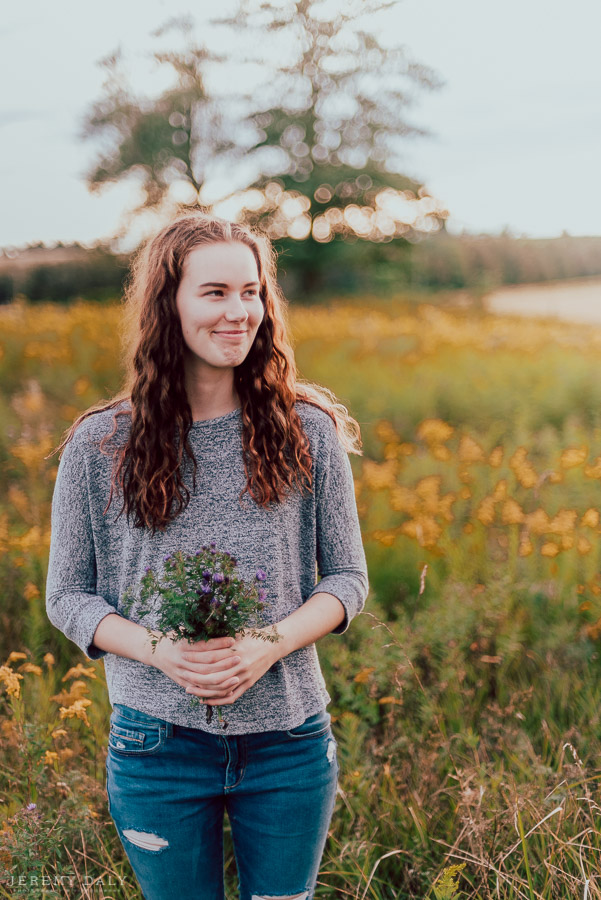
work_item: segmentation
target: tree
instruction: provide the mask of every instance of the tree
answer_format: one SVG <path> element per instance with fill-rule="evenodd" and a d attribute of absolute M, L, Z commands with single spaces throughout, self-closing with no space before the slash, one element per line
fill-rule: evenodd
<path fill-rule="evenodd" d="M 385 243 L 439 230 L 446 214 L 421 185 L 401 174 L 400 141 L 426 132 L 407 122 L 404 109 L 412 102 L 406 86 L 434 89 L 439 83 L 431 68 L 410 62 L 402 48 L 386 49 L 362 23 L 366 17 L 395 5 L 397 0 L 360 0 L 325 18 L 322 0 L 285 0 L 281 3 L 242 1 L 236 15 L 216 21 L 245 34 L 245 45 L 259 47 L 263 58 L 270 58 L 267 40 L 271 34 L 289 57 L 270 72 L 269 82 L 253 94 L 254 107 L 245 120 L 253 139 L 245 151 L 257 170 L 254 191 L 240 195 L 240 205 L 247 221 L 260 225 L 277 242 L 301 275 L 304 292 L 318 288 L 331 265 L 345 266 L 358 255 L 354 242 Z"/>
<path fill-rule="evenodd" d="M 159 36 L 176 27 L 187 37 L 184 49 L 152 54 L 159 65 L 168 65 L 176 76 L 175 84 L 153 99 L 137 97 L 127 83 L 119 52 L 102 61 L 108 73 L 101 100 L 94 104 L 85 121 L 84 135 L 103 138 L 106 146 L 87 178 L 91 191 L 134 174 L 140 177 L 145 196 L 138 209 L 162 208 L 178 188 L 187 191 L 176 199 L 206 206 L 204 186 L 226 161 L 230 168 L 221 195 L 213 205 L 221 212 L 226 196 L 231 202 L 224 214 L 257 224 L 279 243 L 284 266 L 307 298 L 326 286 L 326 279 L 343 274 L 348 288 L 374 260 L 398 268 L 410 241 L 441 228 L 447 214 L 420 184 L 401 174 L 401 141 L 426 132 L 407 121 L 405 111 L 412 101 L 410 88 L 434 89 L 439 82 L 430 68 L 409 61 L 403 48 L 384 48 L 364 19 L 397 4 L 398 0 L 347 0 L 326 16 L 324 0 L 241 0 L 235 16 L 213 20 L 213 25 L 227 28 L 228 60 L 193 42 L 191 20 L 173 19 L 155 33 Z M 225 65 L 244 59 L 234 38 L 240 33 L 243 48 L 255 47 L 257 55 L 246 52 L 246 62 L 258 64 L 265 82 L 245 92 Z M 221 66 L 220 84 L 232 82 L 235 89 L 218 98 L 207 89 L 207 71 Z"/>
<path fill-rule="evenodd" d="M 132 214 L 148 209 L 158 209 L 168 200 L 174 186 L 180 189 L 177 200 L 195 205 L 213 161 L 232 149 L 234 143 L 228 138 L 220 107 L 208 94 L 205 84 L 206 69 L 210 64 L 221 61 L 221 57 L 205 48 L 195 45 L 189 38 L 192 25 L 188 18 L 171 19 L 154 34 L 158 37 L 175 27 L 188 36 L 187 46 L 179 52 L 155 52 L 151 55 L 158 64 L 170 66 L 175 76 L 175 84 L 154 99 L 136 96 L 129 83 L 123 64 L 123 56 L 120 50 L 100 61 L 107 73 L 101 98 L 93 104 L 84 119 L 82 137 L 100 140 L 105 145 L 86 177 L 88 187 L 93 193 L 133 175 L 139 179 L 143 193 L 142 201 Z"/>

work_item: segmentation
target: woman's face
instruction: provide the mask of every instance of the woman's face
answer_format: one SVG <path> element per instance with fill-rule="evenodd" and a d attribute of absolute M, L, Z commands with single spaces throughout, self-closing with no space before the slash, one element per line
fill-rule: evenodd
<path fill-rule="evenodd" d="M 242 363 L 250 350 L 264 315 L 264 308 L 259 293 L 259 279 L 256 259 L 250 247 L 240 242 L 204 244 L 190 251 L 184 262 L 181 280 L 176 295 L 176 305 L 180 318 L 186 348 L 185 353 L 194 366 L 215 368 L 234 367 Z"/>

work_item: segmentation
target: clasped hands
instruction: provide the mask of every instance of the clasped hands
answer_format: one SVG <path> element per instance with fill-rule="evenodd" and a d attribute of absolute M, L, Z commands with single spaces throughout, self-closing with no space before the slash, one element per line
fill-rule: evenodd
<path fill-rule="evenodd" d="M 266 672 L 282 655 L 282 641 L 269 641 L 247 635 L 245 636 L 214 638 L 207 641 L 160 641 L 155 652 L 156 660 L 154 664 L 172 679 L 185 688 L 187 693 L 210 705 L 221 705 L 232 704 Z M 258 630 L 270 631 L 270 627 Z"/>

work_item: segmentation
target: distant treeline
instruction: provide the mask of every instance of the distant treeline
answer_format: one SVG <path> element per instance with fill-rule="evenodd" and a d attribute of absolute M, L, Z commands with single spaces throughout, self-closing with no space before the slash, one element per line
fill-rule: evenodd
<path fill-rule="evenodd" d="M 550 281 L 601 274 L 601 237 L 576 237 L 565 235 L 550 239 L 515 238 L 507 234 L 497 236 L 473 235 L 452 236 L 444 232 L 412 246 L 412 286 L 434 289 L 443 288 L 472 288 L 485 290 L 502 285 Z"/>
<path fill-rule="evenodd" d="M 389 293 L 465 289 L 475 292 L 484 292 L 505 284 L 533 283 L 579 277 L 601 275 L 601 237 L 574 237 L 567 235 L 551 239 L 516 238 L 509 235 L 452 235 L 442 232 L 413 244 L 406 241 L 341 243 L 334 255 L 330 244 L 321 248 L 329 257 L 329 265 L 322 268 L 322 276 L 309 297 L 303 281 L 303 268 L 307 263 L 305 242 L 292 240 L 279 243 L 281 283 L 289 299 L 305 302 L 322 299 L 329 294 L 353 294 L 377 290 Z M 20 294 L 32 302 L 46 301 L 69 302 L 77 298 L 100 300 L 113 299 L 121 295 L 130 259 L 125 255 L 116 255 L 101 247 L 86 249 L 79 246 L 48 248 L 38 245 L 0 256 L 0 303 L 10 303 Z"/>
<path fill-rule="evenodd" d="M 84 299 L 107 300 L 113 299 L 121 294 L 128 268 L 129 258 L 125 255 L 117 255 L 102 247 L 88 249 L 76 244 L 68 246 L 59 245 L 55 248 L 45 248 L 41 244 L 0 256 L 0 303 L 11 303 L 17 295 L 25 296 L 31 303 L 51 301 L 65 303 L 80 297 Z"/>

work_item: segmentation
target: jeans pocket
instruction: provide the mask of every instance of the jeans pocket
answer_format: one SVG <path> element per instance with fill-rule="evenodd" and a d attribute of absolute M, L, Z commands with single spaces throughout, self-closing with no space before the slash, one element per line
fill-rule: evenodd
<path fill-rule="evenodd" d="M 136 710 L 131 709 L 117 703 L 111 712 L 108 745 L 109 751 L 119 756 L 143 756 L 156 753 L 164 746 L 166 738 L 166 723 L 162 720 Z"/>
<path fill-rule="evenodd" d="M 288 737 L 298 739 L 316 737 L 326 733 L 330 730 L 331 716 L 325 709 L 309 717 L 301 724 L 285 731 L 285 733 Z"/>

